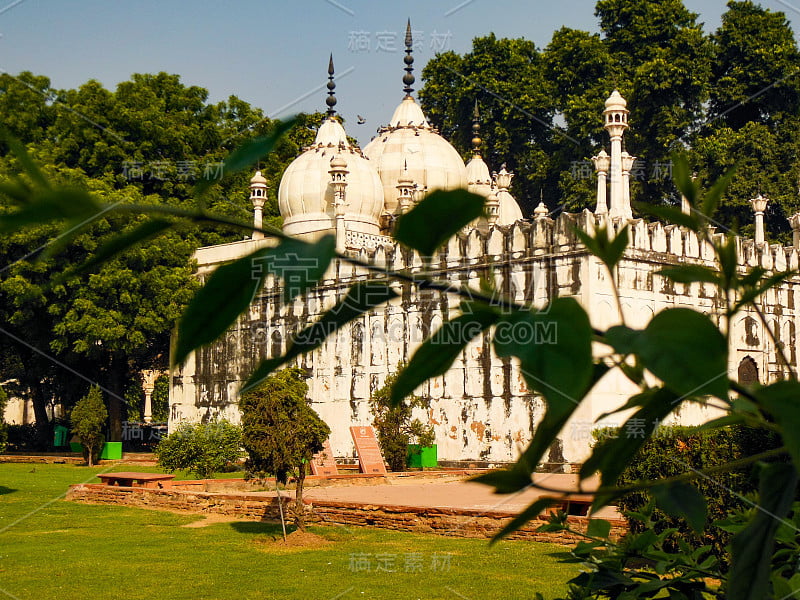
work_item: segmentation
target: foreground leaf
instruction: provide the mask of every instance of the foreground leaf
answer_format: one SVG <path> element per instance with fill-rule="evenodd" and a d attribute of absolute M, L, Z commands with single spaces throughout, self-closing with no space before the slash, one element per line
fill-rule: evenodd
<path fill-rule="evenodd" d="M 684 518 L 693 530 L 700 534 L 703 530 L 707 519 L 707 506 L 705 498 L 694 486 L 682 481 L 653 487 L 652 492 L 659 506 L 668 514 L 677 518 Z"/>
<path fill-rule="evenodd" d="M 352 286 L 344 298 L 328 311 L 317 321 L 300 332 L 293 338 L 285 355 L 263 360 L 241 388 L 240 393 L 246 392 L 257 386 L 273 371 L 282 365 L 302 354 L 314 350 L 323 344 L 327 338 L 347 323 L 372 309 L 397 297 L 397 293 L 389 287 L 389 282 L 366 281 Z"/>
<path fill-rule="evenodd" d="M 644 366 L 663 381 L 665 385 L 681 396 L 693 396 L 712 395 L 726 399 L 728 391 L 727 366 L 727 344 L 723 335 L 705 314 L 686 308 L 670 308 L 659 312 L 642 332 L 622 326 L 611 327 L 606 335 L 607 341 L 621 354 L 636 353 Z"/>
<path fill-rule="evenodd" d="M 462 228 L 482 215 L 485 200 L 482 196 L 463 190 L 454 190 L 450 191 L 436 190 L 426 196 L 411 210 L 398 219 L 393 237 L 407 246 L 416 250 L 423 256 L 432 256 L 436 249 L 458 232 Z"/>
<path fill-rule="evenodd" d="M 797 480 L 797 472 L 791 464 L 776 463 L 765 466 L 762 470 L 760 479 L 758 510 L 747 526 L 732 538 L 732 566 L 729 576 L 727 596 L 730 600 L 761 600 L 769 596 L 768 591 L 771 562 L 774 546 L 775 533 L 790 510 L 796 494 Z"/>
<path fill-rule="evenodd" d="M 797 469 L 800 470 L 800 382 L 787 380 L 777 382 L 767 387 L 759 388 L 753 392 L 758 402 L 774 419 L 780 428 L 783 442 Z"/>
<path fill-rule="evenodd" d="M 444 374 L 470 341 L 487 329 L 497 321 L 499 314 L 488 306 L 481 310 L 473 303 L 472 312 L 460 316 L 445 323 L 418 348 L 407 365 L 399 374 L 391 390 L 391 403 L 396 406 L 405 398 L 412 394 L 417 387 L 429 379 Z"/>
<path fill-rule="evenodd" d="M 294 239 L 282 240 L 277 247 L 260 249 L 231 263 L 218 267 L 189 303 L 178 325 L 178 335 L 173 357 L 173 365 L 182 364 L 193 350 L 214 341 L 225 332 L 251 303 L 270 273 L 284 278 L 284 301 L 288 301 L 313 286 L 324 273 L 332 258 L 334 243 L 331 236 L 326 236 L 313 245 Z"/>

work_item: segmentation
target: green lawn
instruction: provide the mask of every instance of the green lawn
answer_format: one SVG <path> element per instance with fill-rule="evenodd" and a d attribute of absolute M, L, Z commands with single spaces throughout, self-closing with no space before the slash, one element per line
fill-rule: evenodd
<path fill-rule="evenodd" d="M 537 591 L 550 598 L 567 591 L 563 583 L 574 574 L 573 567 L 559 564 L 553 555 L 564 550 L 561 546 L 528 542 L 503 542 L 490 547 L 486 541 L 408 534 L 358 528 L 318 527 L 311 530 L 333 542 L 320 548 L 282 549 L 270 542 L 280 529 L 274 525 L 251 522 L 219 523 L 200 528 L 181 527 L 200 518 L 122 507 L 70 503 L 61 499 L 69 484 L 88 481 L 104 469 L 59 465 L 0 464 L 0 596 L 20 600 L 100 598 L 133 600 L 140 599 L 320 599 L 530 599 Z"/>

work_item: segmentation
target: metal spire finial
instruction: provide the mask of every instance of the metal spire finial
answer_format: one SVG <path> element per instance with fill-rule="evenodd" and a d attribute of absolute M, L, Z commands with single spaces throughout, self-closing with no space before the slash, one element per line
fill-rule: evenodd
<path fill-rule="evenodd" d="M 412 55 L 413 49 L 413 43 L 411 30 L 410 19 L 408 19 L 405 37 L 405 49 L 406 55 L 404 59 L 406 66 L 404 69 L 406 73 L 403 77 L 404 89 L 406 96 L 410 96 L 413 91 L 412 85 L 414 84 L 415 80 L 413 73 L 413 65 L 414 59 Z"/>
<path fill-rule="evenodd" d="M 335 89 L 336 85 L 334 81 L 334 67 L 332 53 L 331 54 L 329 60 L 328 72 L 329 80 L 327 84 L 328 92 L 328 98 L 325 100 L 328 107 L 327 112 L 328 117 L 331 118 L 335 116 L 336 112 L 334 107 L 337 103 L 337 100 L 335 96 Z"/>
<path fill-rule="evenodd" d="M 480 147 L 482 143 L 482 139 L 480 137 L 480 118 L 477 99 L 476 98 L 474 106 L 472 130 L 473 134 L 472 142 L 473 148 L 473 152 L 475 156 L 480 156 Z"/>

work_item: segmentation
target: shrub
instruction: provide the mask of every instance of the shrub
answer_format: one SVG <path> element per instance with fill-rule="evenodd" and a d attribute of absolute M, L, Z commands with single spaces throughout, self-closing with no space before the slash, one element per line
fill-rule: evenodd
<path fill-rule="evenodd" d="M 778 435 L 742 426 L 736 426 L 700 431 L 692 427 L 664 426 L 658 428 L 657 433 L 647 441 L 620 476 L 619 485 L 679 475 L 691 470 L 701 470 L 724 464 L 780 446 Z M 743 511 L 751 506 L 742 497 L 756 493 L 758 483 L 750 476 L 751 466 L 736 470 L 728 470 L 715 474 L 713 478 L 698 478 L 694 484 L 706 498 L 709 522 L 727 519 L 729 515 Z M 726 566 L 726 547 L 730 540 L 731 534 L 717 527 L 707 527 L 701 540 L 682 519 L 677 519 L 656 508 L 652 511 L 657 532 L 676 527 L 682 537 L 697 546 L 709 544 L 723 567 Z M 642 512 L 652 497 L 644 490 L 627 494 L 618 501 L 618 507 L 624 511 Z M 644 526 L 641 520 L 627 519 L 631 532 L 640 533 Z M 597 436 L 610 435 L 624 435 L 624 431 L 598 430 Z"/>
<path fill-rule="evenodd" d="M 330 428 L 309 405 L 306 397 L 308 387 L 303 378 L 303 371 L 298 368 L 287 368 L 265 379 L 261 385 L 243 394 L 240 400 L 240 408 L 242 412 L 243 440 L 248 456 L 246 466 L 248 473 L 261 477 L 273 473 L 278 481 L 286 485 L 289 475 L 296 477 L 294 521 L 301 530 L 305 528 L 302 498 L 307 466 L 313 455 L 323 449 L 323 445 L 330 433 Z"/>
<path fill-rule="evenodd" d="M 40 446 L 37 430 L 35 424 L 7 424 L 5 428 L 7 432 L 7 450 L 18 451 L 22 451 L 43 450 Z"/>
<path fill-rule="evenodd" d="M 207 423 L 185 423 L 178 426 L 174 432 L 162 439 L 155 449 L 158 465 L 169 472 L 177 470 L 187 470 L 195 474 L 198 478 L 207 479 L 215 472 L 222 471 L 230 464 L 238 460 L 241 455 L 242 431 L 240 427 L 225 420 L 220 420 Z"/>
<path fill-rule="evenodd" d="M 76 403 L 71 412 L 72 431 L 77 435 L 83 447 L 83 455 L 89 466 L 93 465 L 99 458 L 105 439 L 102 431 L 108 417 L 108 413 L 103 401 L 100 389 L 93 385 L 88 394 Z"/>
<path fill-rule="evenodd" d="M 370 409 L 374 417 L 373 424 L 376 430 L 379 444 L 384 457 L 392 471 L 403 471 L 407 469 L 408 444 L 418 444 L 423 447 L 432 445 L 434 439 L 434 432 L 432 426 L 424 424 L 417 419 L 412 419 L 413 408 L 424 407 L 424 402 L 420 397 L 414 396 L 404 399 L 402 403 L 392 407 L 390 399 L 391 389 L 397 377 L 397 372 L 388 376 L 383 387 L 375 391 L 370 399 Z M 401 371 L 403 366 L 399 365 L 397 371 Z"/>

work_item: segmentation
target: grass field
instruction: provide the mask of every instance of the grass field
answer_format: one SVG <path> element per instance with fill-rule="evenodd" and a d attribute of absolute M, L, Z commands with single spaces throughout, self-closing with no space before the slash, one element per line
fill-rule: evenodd
<path fill-rule="evenodd" d="M 261 599 L 345 600 L 352 599 L 531 599 L 536 591 L 548 598 L 567 592 L 565 583 L 575 572 L 573 567 L 558 563 L 554 555 L 565 550 L 559 546 L 528 542 L 503 542 L 490 547 L 486 541 L 400 533 L 360 528 L 316 527 L 311 530 L 330 542 L 316 547 L 287 548 L 272 540 L 279 535 L 280 526 L 254 522 L 230 522 L 192 528 L 184 526 L 201 518 L 133 508 L 71 503 L 62 499 L 70 483 L 97 481 L 93 476 L 105 469 L 58 465 L 0 464 L 0 596 L 20 600 L 100 598 L 105 599 Z"/>

